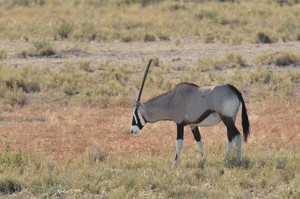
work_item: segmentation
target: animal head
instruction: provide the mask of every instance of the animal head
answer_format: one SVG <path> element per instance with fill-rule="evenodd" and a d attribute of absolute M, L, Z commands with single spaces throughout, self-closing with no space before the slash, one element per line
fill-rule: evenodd
<path fill-rule="evenodd" d="M 131 127 L 131 133 L 135 134 L 137 133 L 145 126 L 146 122 L 141 112 L 141 110 L 142 104 L 138 103 L 137 102 L 135 106 L 134 106 L 132 122 Z"/>
<path fill-rule="evenodd" d="M 146 78 L 152 61 L 152 59 L 150 59 L 146 68 L 146 70 L 144 74 L 143 80 L 139 90 L 136 102 L 134 108 L 133 113 L 133 117 L 131 127 L 131 133 L 137 134 L 135 133 L 137 133 L 144 127 L 146 123 L 141 112 L 141 107 L 143 106 L 140 101 L 145 81 Z"/>

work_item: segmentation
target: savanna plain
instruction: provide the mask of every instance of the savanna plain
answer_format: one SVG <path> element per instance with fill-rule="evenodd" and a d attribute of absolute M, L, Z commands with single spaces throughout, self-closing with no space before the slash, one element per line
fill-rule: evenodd
<path fill-rule="evenodd" d="M 84 0 L 16 0 L 0 1 L 0 198 L 290 198 L 300 198 L 300 14 L 300 2 L 296 0 L 200 0 L 179 1 L 157 0 Z M 227 143 L 226 127 L 221 123 L 213 127 L 200 128 L 208 159 L 203 160 L 196 146 L 190 129 L 186 127 L 180 166 L 176 168 L 170 167 L 175 156 L 176 124 L 166 121 L 146 125 L 139 135 L 131 135 L 129 131 L 132 118 L 132 110 L 147 62 L 151 57 L 153 60 L 142 97 L 143 101 L 167 91 L 179 82 L 190 82 L 202 86 L 229 83 L 235 86 L 242 92 L 247 108 L 251 127 L 248 142 L 242 144 L 242 161 L 236 161 L 233 156 L 228 161 L 224 160 Z M 237 119 L 237 127 L 242 132 L 240 112 Z"/>

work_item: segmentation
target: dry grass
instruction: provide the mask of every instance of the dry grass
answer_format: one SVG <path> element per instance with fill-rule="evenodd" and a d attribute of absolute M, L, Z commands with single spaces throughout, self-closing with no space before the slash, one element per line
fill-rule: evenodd
<path fill-rule="evenodd" d="M 300 63 L 300 54 L 286 51 L 280 51 L 282 52 L 273 53 L 258 55 L 255 60 L 255 61 L 257 64 L 266 65 L 270 65 L 272 64 L 278 66 L 284 66 L 295 65 L 299 65 Z"/>
<path fill-rule="evenodd" d="M 299 37 L 299 17 L 298 13 L 299 7 L 299 3 L 293 3 L 289 5 L 284 4 L 281 7 L 277 2 L 261 1 L 227 1 L 223 2 L 215 1 L 190 1 L 186 2 L 162 1 L 154 1 L 146 6 L 142 1 L 129 1 L 132 3 L 124 3 L 124 1 L 93 1 L 83 2 L 72 0 L 61 2 L 53 0 L 48 0 L 42 5 L 29 1 L 31 5 L 16 4 L 8 9 L 2 8 L 3 16 L 0 20 L 0 39 L 16 40 L 21 39 L 28 41 L 39 39 L 59 40 L 66 39 L 73 41 L 96 41 L 121 40 L 125 42 L 140 41 L 144 41 L 167 40 L 171 38 L 179 38 L 189 36 L 194 36 L 202 38 L 205 42 L 218 42 L 239 44 L 243 42 L 264 43 L 271 43 L 279 41 L 296 41 Z"/>
<path fill-rule="evenodd" d="M 299 40 L 299 4 L 295 1 L 206 1 L 195 1 L 177 2 L 165 0 L 90 1 L 22 0 L 9 5 L 0 0 L 0 39 L 14 41 L 0 49 L 0 137 L 0 197 L 23 198 L 218 198 L 300 198 L 300 156 L 299 152 L 300 80 L 298 46 L 289 49 L 290 44 L 282 42 Z M 168 90 L 177 83 L 187 81 L 202 85 L 213 85 L 221 83 L 231 83 L 240 89 L 246 101 L 251 125 L 251 135 L 247 144 L 243 144 L 243 159 L 240 163 L 232 159 L 225 163 L 224 158 L 227 140 L 224 124 L 200 129 L 208 157 L 206 161 L 202 160 L 194 142 L 192 133 L 186 127 L 181 166 L 171 170 L 171 164 L 175 154 L 176 127 L 173 123 L 165 121 L 147 125 L 140 134 L 133 136 L 129 132 L 132 115 L 132 106 L 148 56 L 154 55 L 155 61 L 146 83 L 142 99 L 147 99 Z M 196 37 L 190 46 L 184 40 L 188 37 Z M 240 115 L 237 119 L 237 127 L 241 129 Z M 108 53 L 114 61 L 104 60 Z M 148 48 L 133 52 L 130 48 Z M 190 56 L 194 50 L 199 54 Z M 197 43 L 202 48 L 194 48 Z M 198 65 L 190 66 L 198 60 Z M 251 47 L 252 51 L 242 50 Z M 223 43 L 232 43 L 223 47 Z M 222 48 L 221 53 L 215 49 Z"/>
<path fill-rule="evenodd" d="M 276 98 L 272 97 L 264 100 L 247 102 L 251 125 L 251 136 L 248 144 L 243 145 L 243 160 L 240 164 L 232 160 L 228 162 L 223 161 L 226 145 L 226 138 L 225 127 L 221 124 L 211 128 L 202 128 L 202 136 L 208 156 L 208 160 L 203 162 L 193 140 L 190 130 L 186 128 L 185 138 L 181 165 L 176 169 L 170 169 L 175 150 L 175 125 L 168 122 L 147 125 L 141 134 L 134 136 L 130 135 L 128 131 L 131 119 L 131 109 L 119 107 L 101 109 L 74 107 L 62 107 L 52 104 L 36 103 L 28 105 L 11 113 L 7 112 L 1 115 L 1 135 L 5 137 L 1 145 L 0 167 L 3 172 L 2 176 L 11 178 L 5 182 L 12 182 L 20 187 L 22 191 L 14 193 L 15 197 L 35 196 L 54 197 L 73 197 L 106 198 L 131 197 L 135 196 L 142 197 L 150 196 L 167 198 L 174 197 L 180 198 L 191 197 L 203 197 L 212 198 L 224 196 L 229 197 L 271 197 L 275 196 L 296 198 L 300 195 L 299 179 L 299 167 L 300 155 L 298 149 L 300 138 L 297 132 L 299 128 L 298 120 L 300 111 L 298 106 L 299 98 L 291 97 L 284 97 Z M 238 126 L 240 129 L 240 118 L 238 118 Z M 228 189 L 234 185 L 234 190 Z"/>
<path fill-rule="evenodd" d="M 130 135 L 129 130 L 132 110 L 130 105 L 135 99 L 126 97 L 130 93 L 135 93 L 141 78 L 133 79 L 136 74 L 128 69 L 121 69 L 108 63 L 102 63 L 100 71 L 88 71 L 84 65 L 90 65 L 89 61 L 84 60 L 77 66 L 68 64 L 60 68 L 16 68 L 2 67 L 1 79 L 4 93 L 16 89 L 28 98 L 24 108 L 13 107 L 9 109 L 3 102 L 4 111 L 0 118 L 1 123 L 0 134 L 4 138 L 0 146 L 0 168 L 3 172 L 2 193 L 18 198 L 23 197 L 86 197 L 90 198 L 149 197 L 177 198 L 196 197 L 216 198 L 221 197 L 285 197 L 297 198 L 299 194 L 299 167 L 300 155 L 298 149 L 300 138 L 298 134 L 300 112 L 299 105 L 300 99 L 298 95 L 300 74 L 297 69 L 290 69 L 285 71 L 269 70 L 263 66 L 254 69 L 242 68 L 207 71 L 204 79 L 197 78 L 195 73 L 198 69 L 188 68 L 180 72 L 169 66 L 161 66 L 153 67 L 148 78 L 144 97 L 152 96 L 169 89 L 167 85 L 171 85 L 186 78 L 207 83 L 210 77 L 211 84 L 227 81 L 236 85 L 242 89 L 245 97 L 251 124 L 251 136 L 248 143 L 243 146 L 243 162 L 237 162 L 233 159 L 228 162 L 223 161 L 227 141 L 224 125 L 220 124 L 214 127 L 201 129 L 201 131 L 208 157 L 207 161 L 202 161 L 194 143 L 192 134 L 186 129 L 181 166 L 175 170 L 170 168 L 175 149 L 176 128 L 172 122 L 161 122 L 147 125 L 141 134 L 134 136 Z M 34 77 L 40 78 L 36 83 L 40 89 L 37 93 L 29 89 L 30 81 Z M 64 90 L 66 84 L 74 84 L 76 93 L 69 93 Z M 113 84 L 121 89 L 115 94 L 109 90 Z M 59 91 L 54 102 L 51 94 L 54 90 Z M 241 128 L 240 116 L 237 120 L 238 128 Z M 133 88 L 128 91 L 121 85 Z M 12 88 L 7 87 L 11 81 Z M 99 76 L 104 77 L 99 81 Z M 228 192 L 233 187 L 234 191 Z M 9 98 L 3 97 L 4 101 Z"/>

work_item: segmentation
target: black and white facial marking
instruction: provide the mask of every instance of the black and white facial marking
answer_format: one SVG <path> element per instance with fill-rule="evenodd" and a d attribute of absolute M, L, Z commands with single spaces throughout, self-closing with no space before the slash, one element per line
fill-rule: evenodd
<path fill-rule="evenodd" d="M 138 105 L 135 105 L 133 112 L 133 117 L 131 127 L 131 133 L 137 134 L 135 133 L 137 133 L 144 127 L 146 123 L 139 109 L 140 105 L 141 104 L 136 104 Z"/>

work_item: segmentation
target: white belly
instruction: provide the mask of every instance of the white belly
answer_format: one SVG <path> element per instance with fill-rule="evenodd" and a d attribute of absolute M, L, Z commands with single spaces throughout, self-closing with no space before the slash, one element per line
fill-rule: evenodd
<path fill-rule="evenodd" d="M 208 116 L 208 117 L 198 124 L 194 124 L 190 126 L 197 126 L 204 127 L 211 126 L 215 125 L 221 121 L 221 120 L 218 114 L 217 113 L 213 113 Z"/>

